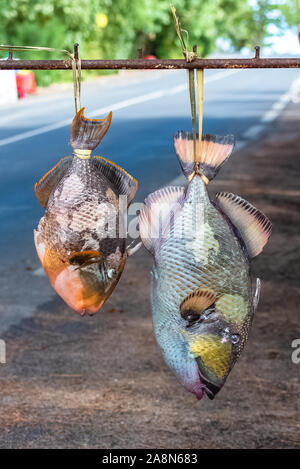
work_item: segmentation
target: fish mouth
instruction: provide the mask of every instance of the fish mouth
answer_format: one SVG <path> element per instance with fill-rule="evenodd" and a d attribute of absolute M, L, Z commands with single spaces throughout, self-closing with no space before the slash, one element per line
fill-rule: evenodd
<path fill-rule="evenodd" d="M 204 372 L 203 365 L 201 359 L 197 358 L 199 359 L 196 359 L 198 367 L 198 371 L 199 379 L 201 384 L 202 392 L 206 392 L 205 393 L 210 400 L 213 400 L 218 393 L 221 389 L 223 383 L 221 384 L 216 383 L 204 376 Z"/>
<path fill-rule="evenodd" d="M 204 390 L 203 384 L 200 379 L 199 377 L 198 377 L 196 385 L 193 390 L 189 389 L 190 393 L 191 392 L 195 395 L 198 401 L 202 400 L 202 399 L 204 396 L 205 388 Z"/>
<path fill-rule="evenodd" d="M 95 301 L 94 298 L 87 298 L 81 299 L 75 298 L 77 299 L 69 298 L 68 296 L 64 295 L 65 296 L 60 295 L 63 299 L 68 305 L 71 308 L 82 317 L 87 316 L 91 317 L 95 315 L 101 308 L 105 301 L 105 299 L 98 299 L 98 297 Z"/>
<path fill-rule="evenodd" d="M 77 310 L 73 308 L 74 310 L 75 311 L 79 313 L 82 317 L 86 316 L 90 316 L 91 317 L 95 315 L 98 310 L 102 307 L 100 305 L 99 309 L 97 306 L 95 309 L 95 310 L 96 311 L 85 308 L 78 308 Z"/>
<path fill-rule="evenodd" d="M 212 400 L 215 398 L 216 394 L 220 391 L 221 387 L 213 383 L 207 379 L 203 377 L 203 376 L 198 370 L 198 378 L 195 385 L 194 385 L 192 389 L 188 389 L 196 396 L 197 400 L 201 400 L 204 396 L 205 393 L 209 399 Z"/>
<path fill-rule="evenodd" d="M 55 279 L 53 286 L 56 291 L 67 304 L 76 312 L 83 316 L 93 316 L 103 305 L 107 297 L 97 284 L 85 285 L 78 270 L 74 270 L 67 268 L 62 271 Z"/>
<path fill-rule="evenodd" d="M 202 386 L 203 391 L 206 393 L 207 397 L 211 400 L 213 400 L 218 392 L 219 392 L 221 388 L 222 387 L 215 384 L 203 377 L 203 375 L 199 372 L 200 379 Z"/>
<path fill-rule="evenodd" d="M 72 309 L 83 317 L 86 316 L 93 317 L 101 308 L 105 301 L 106 300 L 104 300 L 99 303 L 96 303 L 92 305 L 87 306 L 85 305 L 82 306 L 74 305 L 69 304 L 69 305 Z"/>

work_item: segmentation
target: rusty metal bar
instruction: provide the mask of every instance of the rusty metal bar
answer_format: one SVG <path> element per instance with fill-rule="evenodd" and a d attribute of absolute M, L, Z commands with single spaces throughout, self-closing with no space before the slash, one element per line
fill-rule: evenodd
<path fill-rule="evenodd" d="M 74 56 L 75 60 L 78 60 L 79 58 L 78 51 L 79 45 L 80 44 L 76 43 L 74 45 Z"/>
<path fill-rule="evenodd" d="M 260 58 L 260 46 L 255 46 L 255 55 L 253 58 L 243 59 L 236 58 L 228 59 L 195 59 L 189 62 L 183 59 L 162 59 L 144 60 L 142 47 L 138 49 L 138 58 L 131 60 L 81 60 L 81 69 L 115 70 L 130 69 L 146 69 L 150 70 L 173 69 L 228 69 L 269 68 L 300 68 L 300 58 Z M 11 69 L 50 70 L 67 70 L 72 68 L 72 62 L 70 59 L 64 60 L 13 60 L 12 53 L 12 48 L 9 48 L 9 58 L 0 60 L 0 70 Z M 79 43 L 74 43 L 74 57 L 76 61 L 79 58 L 78 53 Z M 197 53 L 197 45 L 193 45 L 193 52 Z"/>
<path fill-rule="evenodd" d="M 143 69 L 154 70 L 169 69 L 231 69 L 274 68 L 300 68 L 300 58 L 260 58 L 238 59 L 196 59 L 191 62 L 187 62 L 182 59 L 146 60 L 141 58 L 132 60 L 81 60 L 81 69 L 91 70 L 94 69 L 102 70 Z M 41 70 L 67 70 L 72 68 L 71 60 L 18 60 L 4 59 L 0 61 L 0 70 L 14 69 Z"/>

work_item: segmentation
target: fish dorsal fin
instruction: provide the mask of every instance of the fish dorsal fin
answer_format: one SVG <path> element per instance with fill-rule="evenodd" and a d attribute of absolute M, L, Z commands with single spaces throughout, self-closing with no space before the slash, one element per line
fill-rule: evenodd
<path fill-rule="evenodd" d="M 119 195 L 126 195 L 128 206 L 134 198 L 138 187 L 138 181 L 123 169 L 114 163 L 102 157 L 98 156 L 94 156 L 92 162 L 95 167 L 105 176 L 116 189 Z"/>
<path fill-rule="evenodd" d="M 216 195 L 217 203 L 220 208 L 228 217 L 233 224 L 238 230 L 245 244 L 250 257 L 252 258 L 258 255 L 262 250 L 271 235 L 272 225 L 270 221 L 265 215 L 244 199 L 232 193 L 221 192 Z"/>
<path fill-rule="evenodd" d="M 34 187 L 36 196 L 40 205 L 44 208 L 46 208 L 50 195 L 55 188 L 71 166 L 72 162 L 72 156 L 68 156 L 63 158 L 50 170 L 42 177 L 38 183 L 36 183 Z"/>
<path fill-rule="evenodd" d="M 189 311 L 197 313 L 197 314 L 201 314 L 215 302 L 217 296 L 215 292 L 211 289 L 207 288 L 198 288 L 190 294 L 181 302 L 180 306 L 180 310 L 182 317 L 186 318 Z"/>
<path fill-rule="evenodd" d="M 219 136 L 207 134 L 203 136 L 200 142 L 197 135 L 196 146 L 196 154 L 200 156 L 200 173 L 209 181 L 215 177 L 222 164 L 229 158 L 234 146 L 234 138 L 232 135 L 224 136 Z M 193 134 L 188 132 L 181 131 L 176 134 L 174 138 L 174 142 L 175 150 L 179 160 L 182 170 L 186 177 L 191 176 L 195 170 Z"/>
<path fill-rule="evenodd" d="M 84 107 L 76 113 L 71 125 L 70 136 L 70 143 L 73 149 L 86 150 L 91 150 L 95 149 L 105 135 L 110 126 L 112 117 L 112 111 L 103 119 L 89 119 L 84 116 Z"/>
<path fill-rule="evenodd" d="M 144 245 L 152 254 L 154 251 L 155 242 L 163 237 L 163 234 L 167 226 L 171 221 L 180 206 L 180 202 L 184 199 L 185 192 L 184 188 L 171 186 L 159 190 L 149 195 L 145 200 L 145 207 L 139 212 L 139 229 L 141 238 Z"/>

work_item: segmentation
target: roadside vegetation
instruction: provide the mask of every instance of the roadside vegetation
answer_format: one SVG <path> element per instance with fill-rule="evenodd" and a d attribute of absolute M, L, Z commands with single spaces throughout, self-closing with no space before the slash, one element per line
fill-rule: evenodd
<path fill-rule="evenodd" d="M 5 44 L 41 46 L 72 50 L 74 42 L 80 43 L 80 56 L 92 59 L 98 58 L 132 58 L 137 56 L 137 48 L 142 47 L 145 54 L 151 54 L 161 58 L 173 58 L 179 56 L 179 49 L 170 8 L 170 0 L 10 0 L 0 0 L 0 16 L 1 26 L 0 43 Z M 279 27 L 287 20 L 290 25 L 294 25 L 297 7 L 297 0 L 289 0 L 288 5 L 283 1 L 263 0 L 172 0 L 183 26 L 189 27 L 189 44 L 198 44 L 198 53 L 204 57 L 216 49 L 216 41 L 221 38 L 231 45 L 234 50 L 263 44 L 264 39 L 268 36 L 268 24 L 272 23 Z M 46 86 L 55 81 L 72 80 L 71 75 L 58 71 L 40 71 L 36 73 L 38 85 Z M 58 58 L 58 54 L 43 52 L 20 53 L 16 56 L 20 58 Z"/>

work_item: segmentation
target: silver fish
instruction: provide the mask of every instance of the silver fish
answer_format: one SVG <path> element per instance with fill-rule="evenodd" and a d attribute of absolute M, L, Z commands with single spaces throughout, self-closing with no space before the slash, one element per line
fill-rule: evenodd
<path fill-rule="evenodd" d="M 260 283 L 258 278 L 254 293 L 250 275 L 250 260 L 261 252 L 271 233 L 271 224 L 267 217 L 239 196 L 224 192 L 217 194 L 215 201 L 211 201 L 207 189 L 208 182 L 215 177 L 220 167 L 229 156 L 233 148 L 233 136 L 221 137 L 206 135 L 196 145 L 196 154 L 201 157 L 194 163 L 193 137 L 191 133 L 179 132 L 175 137 L 175 147 L 183 172 L 188 180 L 188 187 L 168 187 L 153 193 L 146 198 L 144 207 L 139 214 L 139 224 L 142 241 L 154 258 L 151 292 L 153 321 L 156 338 L 167 363 L 188 391 L 194 393 L 199 400 L 203 397 L 204 391 L 211 400 L 221 388 L 245 345 L 259 297 Z"/>

